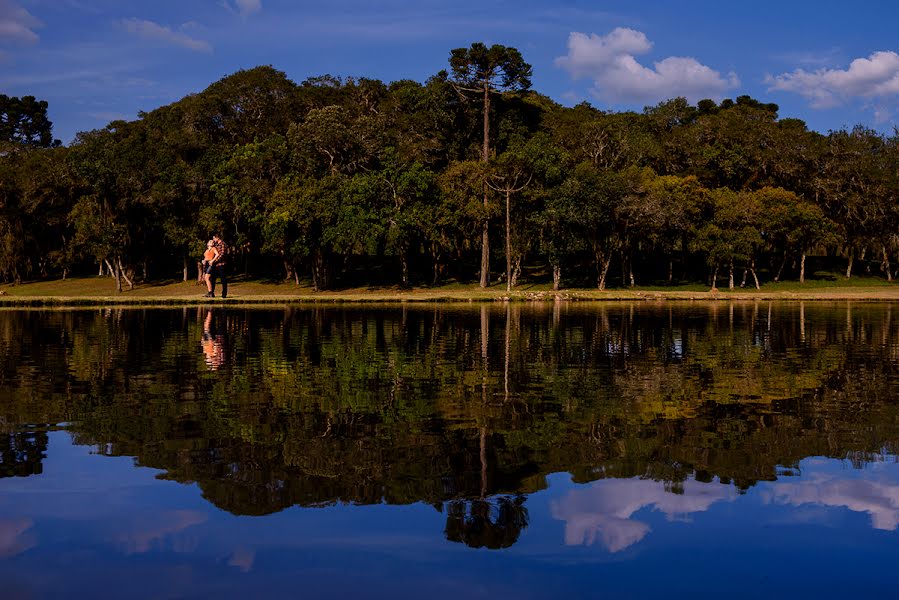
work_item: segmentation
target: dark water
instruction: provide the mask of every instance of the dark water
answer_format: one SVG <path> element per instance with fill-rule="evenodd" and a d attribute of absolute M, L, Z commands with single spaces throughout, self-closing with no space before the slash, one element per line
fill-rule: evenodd
<path fill-rule="evenodd" d="M 0 311 L 0 597 L 506 598 L 689 597 L 889 597 L 899 589 L 899 306 L 887 304 L 719 304 L 459 305 L 258 310 Z"/>

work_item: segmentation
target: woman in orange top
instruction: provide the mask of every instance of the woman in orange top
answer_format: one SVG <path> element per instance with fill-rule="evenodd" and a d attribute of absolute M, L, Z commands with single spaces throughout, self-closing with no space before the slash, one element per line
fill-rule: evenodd
<path fill-rule="evenodd" d="M 213 240 L 209 240 L 207 244 L 207 248 L 203 256 L 203 278 L 207 285 L 207 289 L 210 285 L 210 280 L 213 268 L 213 265 L 219 256 L 219 251 L 215 246 Z"/>

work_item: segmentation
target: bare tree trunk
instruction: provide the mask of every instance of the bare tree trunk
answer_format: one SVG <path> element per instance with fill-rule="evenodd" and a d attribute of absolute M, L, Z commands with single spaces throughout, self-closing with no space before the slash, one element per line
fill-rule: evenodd
<path fill-rule="evenodd" d="M 313 291 L 319 291 L 324 289 L 323 274 L 323 259 L 321 250 L 317 249 L 313 251 L 312 262 Z"/>
<path fill-rule="evenodd" d="M 753 277 L 756 289 L 759 290 L 760 288 L 759 280 L 758 279 L 755 268 L 755 261 L 756 260 L 752 259 L 750 265 L 750 270 Z"/>
<path fill-rule="evenodd" d="M 888 282 L 893 280 L 889 258 L 889 256 L 885 245 L 883 245 L 882 248 L 883 259 L 882 264 L 882 268 L 886 275 Z"/>
<path fill-rule="evenodd" d="M 604 291 L 606 287 L 606 279 L 611 260 L 611 256 L 606 256 L 600 251 L 596 256 L 598 275 L 598 279 L 597 286 L 600 291 Z"/>
<path fill-rule="evenodd" d="M 716 264 L 713 269 L 711 280 L 711 291 L 717 291 L 717 283 L 718 265 Z"/>
<path fill-rule="evenodd" d="M 116 257 L 116 265 L 121 275 L 125 280 L 128 284 L 130 289 L 133 289 L 134 287 L 133 281 L 128 276 L 125 270 L 122 265 L 120 257 Z"/>
<path fill-rule="evenodd" d="M 295 264 L 294 266 L 293 273 L 294 275 L 295 285 L 298 286 L 300 285 L 299 271 Z"/>
<path fill-rule="evenodd" d="M 854 249 L 850 249 L 849 254 L 847 267 L 845 277 L 847 279 L 851 278 L 851 273 L 853 265 L 854 259 Z"/>
<path fill-rule="evenodd" d="M 510 209 L 510 191 L 507 189 L 505 193 L 505 242 L 506 264 L 506 288 L 507 292 L 511 291 L 512 284 L 511 273 L 511 243 L 510 236 L 511 232 Z"/>
<path fill-rule="evenodd" d="M 513 259 L 513 261 L 510 281 L 511 283 L 511 287 L 516 287 L 521 273 L 521 267 L 522 257 L 518 256 Z"/>
<path fill-rule="evenodd" d="M 482 250 L 481 261 L 480 284 L 480 288 L 486 288 L 489 284 L 490 243 L 489 242 L 489 219 L 485 219 L 482 226 Z M 484 104 L 483 109 L 483 133 L 482 162 L 486 164 L 489 160 L 489 114 L 490 106 L 489 83 L 485 83 L 483 100 Z M 488 207 L 488 187 L 485 182 L 483 193 L 483 200 L 485 211 Z"/>
<path fill-rule="evenodd" d="M 409 286 L 409 269 L 407 251 L 403 248 L 400 252 L 400 258 L 402 270 L 402 284 L 405 288 Z"/>
<path fill-rule="evenodd" d="M 668 283 L 670 286 L 673 282 L 673 260 L 669 260 L 668 271 Z"/>
<path fill-rule="evenodd" d="M 632 256 L 629 252 L 628 261 L 628 265 L 629 285 L 632 289 L 636 285 L 635 280 L 633 269 L 633 264 Z"/>
<path fill-rule="evenodd" d="M 432 285 L 436 285 L 438 282 L 443 271 L 442 254 L 438 249 L 436 244 L 432 243 L 430 246 L 430 251 L 433 262 L 433 276 Z"/>
<path fill-rule="evenodd" d="M 553 290 L 557 292 L 560 288 L 561 276 L 561 266 L 558 264 L 553 264 Z"/>
<path fill-rule="evenodd" d="M 785 249 L 782 262 L 778 271 L 774 279 L 775 282 L 779 282 L 783 272 L 785 266 L 787 261 L 787 252 Z"/>
<path fill-rule="evenodd" d="M 804 283 L 805 277 L 805 271 L 806 253 L 803 251 L 801 255 L 800 266 L 800 280 L 799 278 L 800 283 Z"/>
<path fill-rule="evenodd" d="M 481 288 L 486 288 L 489 284 L 489 257 L 490 253 L 489 238 L 489 220 L 484 220 L 482 227 L 482 249 L 480 273 L 480 280 L 479 284 Z M 485 206 L 487 202 L 486 191 L 485 193 Z"/>
<path fill-rule="evenodd" d="M 435 259 L 433 267 L 433 276 L 432 285 L 436 285 L 439 281 L 443 269 L 442 265 L 440 261 Z"/>
<path fill-rule="evenodd" d="M 102 259 L 99 264 L 99 269 L 98 276 L 102 278 L 105 274 L 104 269 L 104 263 Z"/>
<path fill-rule="evenodd" d="M 731 259 L 729 266 L 729 289 L 733 290 L 735 286 L 734 283 L 734 267 L 733 262 Z"/>
<path fill-rule="evenodd" d="M 742 288 L 744 288 L 746 284 L 748 275 L 749 274 L 749 270 L 748 268 L 744 268 L 742 279 L 740 286 Z"/>
<path fill-rule="evenodd" d="M 114 268 L 112 264 L 107 260 L 109 259 L 104 259 L 109 272 L 113 275 L 116 283 L 116 291 L 121 293 L 122 289 L 120 274 L 118 268 Z"/>
<path fill-rule="evenodd" d="M 188 257 L 186 256 L 184 257 L 183 258 L 183 281 L 186 282 L 188 281 Z"/>
<path fill-rule="evenodd" d="M 285 270 L 285 279 L 288 280 L 293 278 L 293 271 L 292 266 L 283 252 L 281 252 L 282 262 L 283 267 Z"/>

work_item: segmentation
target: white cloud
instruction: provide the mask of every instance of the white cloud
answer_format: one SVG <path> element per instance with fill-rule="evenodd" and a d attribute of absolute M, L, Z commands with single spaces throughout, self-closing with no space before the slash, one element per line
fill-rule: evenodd
<path fill-rule="evenodd" d="M 262 0 L 226 0 L 223 4 L 228 9 L 238 13 L 245 18 L 252 14 L 262 11 Z"/>
<path fill-rule="evenodd" d="M 42 26 L 42 23 L 21 6 L 11 0 L 0 0 L 0 42 L 33 44 L 39 41 L 39 37 L 34 30 Z"/>
<path fill-rule="evenodd" d="M 840 105 L 852 98 L 885 98 L 899 95 L 899 54 L 891 51 L 882 51 L 871 54 L 868 58 L 859 58 L 852 61 L 847 69 L 819 69 L 811 72 L 802 69 L 772 77 L 767 77 L 766 81 L 770 86 L 769 91 L 776 90 L 797 93 L 809 100 L 813 108 L 827 108 Z"/>
<path fill-rule="evenodd" d="M 669 57 L 654 63 L 651 69 L 639 63 L 634 55 L 647 54 L 652 48 L 652 44 L 643 32 L 627 28 L 617 28 L 605 36 L 573 32 L 569 35 L 567 55 L 556 59 L 556 65 L 566 70 L 575 78 L 591 78 L 594 82 L 593 94 L 608 102 L 651 102 L 682 96 L 692 101 L 708 97 L 718 96 L 728 89 L 739 85 L 739 79 L 732 73 L 725 77 L 718 72 L 690 57 Z"/>
<path fill-rule="evenodd" d="M 121 20 L 122 27 L 127 31 L 147 40 L 181 47 L 195 51 L 208 53 L 212 52 L 212 47 L 208 42 L 194 38 L 181 31 L 175 31 L 152 21 L 133 18 Z"/>

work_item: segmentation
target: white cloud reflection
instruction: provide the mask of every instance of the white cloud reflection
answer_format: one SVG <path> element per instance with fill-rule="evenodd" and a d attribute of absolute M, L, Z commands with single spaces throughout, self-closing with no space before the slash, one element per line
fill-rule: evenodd
<path fill-rule="evenodd" d="M 690 514 L 707 511 L 711 505 L 721 501 L 733 501 L 737 496 L 736 488 L 718 483 L 703 483 L 692 480 L 684 481 L 682 494 L 666 491 L 664 483 L 650 480 L 630 479 L 610 479 L 596 482 L 586 488 L 573 490 L 560 499 L 551 503 L 551 511 L 554 518 L 565 521 L 565 545 L 593 545 L 597 541 L 610 552 L 618 552 L 642 540 L 651 530 L 650 525 L 630 518 L 639 510 L 650 507 L 654 510 L 664 513 L 669 520 L 685 520 Z"/>
<path fill-rule="evenodd" d="M 780 483 L 773 485 L 773 489 L 766 499 L 773 504 L 797 506 L 810 505 L 847 508 L 851 511 L 867 513 L 870 517 L 872 527 L 879 530 L 894 531 L 899 527 L 899 484 L 861 479 L 846 479 L 825 475 L 815 475 L 811 480 L 794 483 Z"/>
<path fill-rule="evenodd" d="M 36 538 L 29 532 L 34 524 L 32 520 L 28 518 L 17 518 L 9 520 L 0 520 L 0 558 L 9 558 L 22 553 L 36 545 Z"/>

